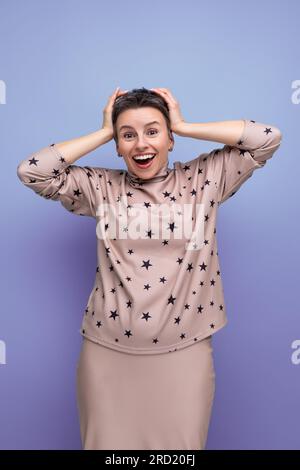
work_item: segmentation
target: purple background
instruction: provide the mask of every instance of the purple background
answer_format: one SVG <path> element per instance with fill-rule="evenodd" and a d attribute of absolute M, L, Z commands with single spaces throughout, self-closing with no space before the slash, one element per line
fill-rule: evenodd
<path fill-rule="evenodd" d="M 6 82 L 6 104 L 0 105 L 2 219 L 1 250 L 1 293 L 0 339 L 6 342 L 7 363 L 0 366 L 0 449 L 81 449 L 75 390 L 76 365 L 81 345 L 79 330 L 86 302 L 93 285 L 96 266 L 95 220 L 70 214 L 59 203 L 40 198 L 19 182 L 16 172 L 18 163 L 31 153 L 51 143 L 67 140 L 93 132 L 102 125 L 102 112 L 109 96 L 119 84 L 123 90 L 138 87 L 167 87 L 178 100 L 186 122 L 199 122 L 249 118 L 279 127 L 283 135 L 282 145 L 264 169 L 256 171 L 237 193 L 220 207 L 218 219 L 218 244 L 228 318 L 228 325 L 213 336 L 216 377 L 216 393 L 206 449 L 300 449 L 299 424 L 300 365 L 291 363 L 292 342 L 300 337 L 299 302 L 299 181 L 300 159 L 298 149 L 300 106 L 292 102 L 292 81 L 299 78 L 299 30 L 300 4 L 296 0 L 287 2 L 254 0 L 250 2 L 228 1 L 143 2 L 139 1 L 14 1 L 1 1 L 0 79 Z M 175 136 L 175 148 L 168 161 L 188 161 L 220 144 Z M 79 160 L 76 164 L 126 169 L 125 162 L 118 157 L 112 141 Z"/>

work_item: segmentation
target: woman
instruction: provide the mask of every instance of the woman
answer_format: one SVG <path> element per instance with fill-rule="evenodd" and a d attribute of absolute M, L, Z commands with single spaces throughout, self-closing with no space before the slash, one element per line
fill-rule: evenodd
<path fill-rule="evenodd" d="M 81 332 L 83 340 L 77 371 L 77 393 L 82 443 L 84 449 L 180 449 L 199 450 L 205 448 L 215 389 L 215 376 L 212 345 L 212 335 L 227 323 L 216 238 L 216 218 L 219 205 L 233 195 L 255 170 L 264 166 L 280 145 L 281 135 L 279 128 L 249 120 L 202 123 L 188 123 L 183 120 L 178 103 L 169 90 L 164 88 L 140 89 L 122 92 L 117 88 L 104 107 L 102 129 L 70 141 L 48 145 L 18 164 L 18 176 L 24 184 L 46 199 L 59 200 L 66 209 L 76 214 L 94 217 L 96 222 L 98 264 L 93 288 L 84 311 Z M 174 146 L 173 132 L 181 136 L 220 142 L 223 146 L 185 162 L 176 161 L 173 168 L 169 168 L 168 153 Z M 106 143 L 114 138 L 118 155 L 124 158 L 128 170 L 73 165 L 76 160 Z"/>

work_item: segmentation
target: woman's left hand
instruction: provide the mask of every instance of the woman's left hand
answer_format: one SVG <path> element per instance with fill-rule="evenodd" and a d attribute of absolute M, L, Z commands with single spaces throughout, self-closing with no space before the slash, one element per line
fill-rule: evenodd
<path fill-rule="evenodd" d="M 157 93 L 164 98 L 168 105 L 171 124 L 171 130 L 176 133 L 180 132 L 181 128 L 185 122 L 183 117 L 182 117 L 178 101 L 176 100 L 168 89 L 164 88 L 151 88 L 149 89 Z"/>

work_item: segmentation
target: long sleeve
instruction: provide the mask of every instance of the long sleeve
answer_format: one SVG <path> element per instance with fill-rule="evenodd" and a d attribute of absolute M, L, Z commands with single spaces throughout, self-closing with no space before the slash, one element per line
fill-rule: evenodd
<path fill-rule="evenodd" d="M 235 146 L 226 145 L 222 148 L 213 150 L 208 154 L 207 159 L 213 168 L 213 173 L 218 185 L 218 204 L 222 203 L 235 194 L 245 181 L 252 176 L 254 170 L 261 168 L 265 165 L 267 160 L 271 158 L 280 145 L 283 136 L 277 127 L 257 122 L 252 120 L 244 119 L 244 128 L 241 136 L 238 140 Z"/>
<path fill-rule="evenodd" d="M 83 167 L 68 164 L 63 157 L 54 143 L 30 155 L 28 158 L 20 162 L 17 168 L 17 174 L 22 183 L 44 198 L 56 201 L 60 201 L 63 207 L 77 215 L 96 216 L 96 207 L 97 193 L 100 189 L 99 176 L 96 169 L 88 166 Z"/>

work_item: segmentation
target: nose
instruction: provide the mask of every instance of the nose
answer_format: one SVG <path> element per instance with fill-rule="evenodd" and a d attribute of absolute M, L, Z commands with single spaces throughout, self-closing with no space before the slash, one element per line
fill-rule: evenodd
<path fill-rule="evenodd" d="M 147 143 L 144 137 L 145 136 L 141 136 L 140 138 L 139 136 L 136 144 L 136 148 L 137 152 L 143 152 L 148 148 L 149 148 Z"/>
<path fill-rule="evenodd" d="M 142 137 L 138 137 L 137 146 L 137 148 L 143 148 L 148 145 L 147 144 L 145 141 L 145 140 L 143 136 Z"/>

